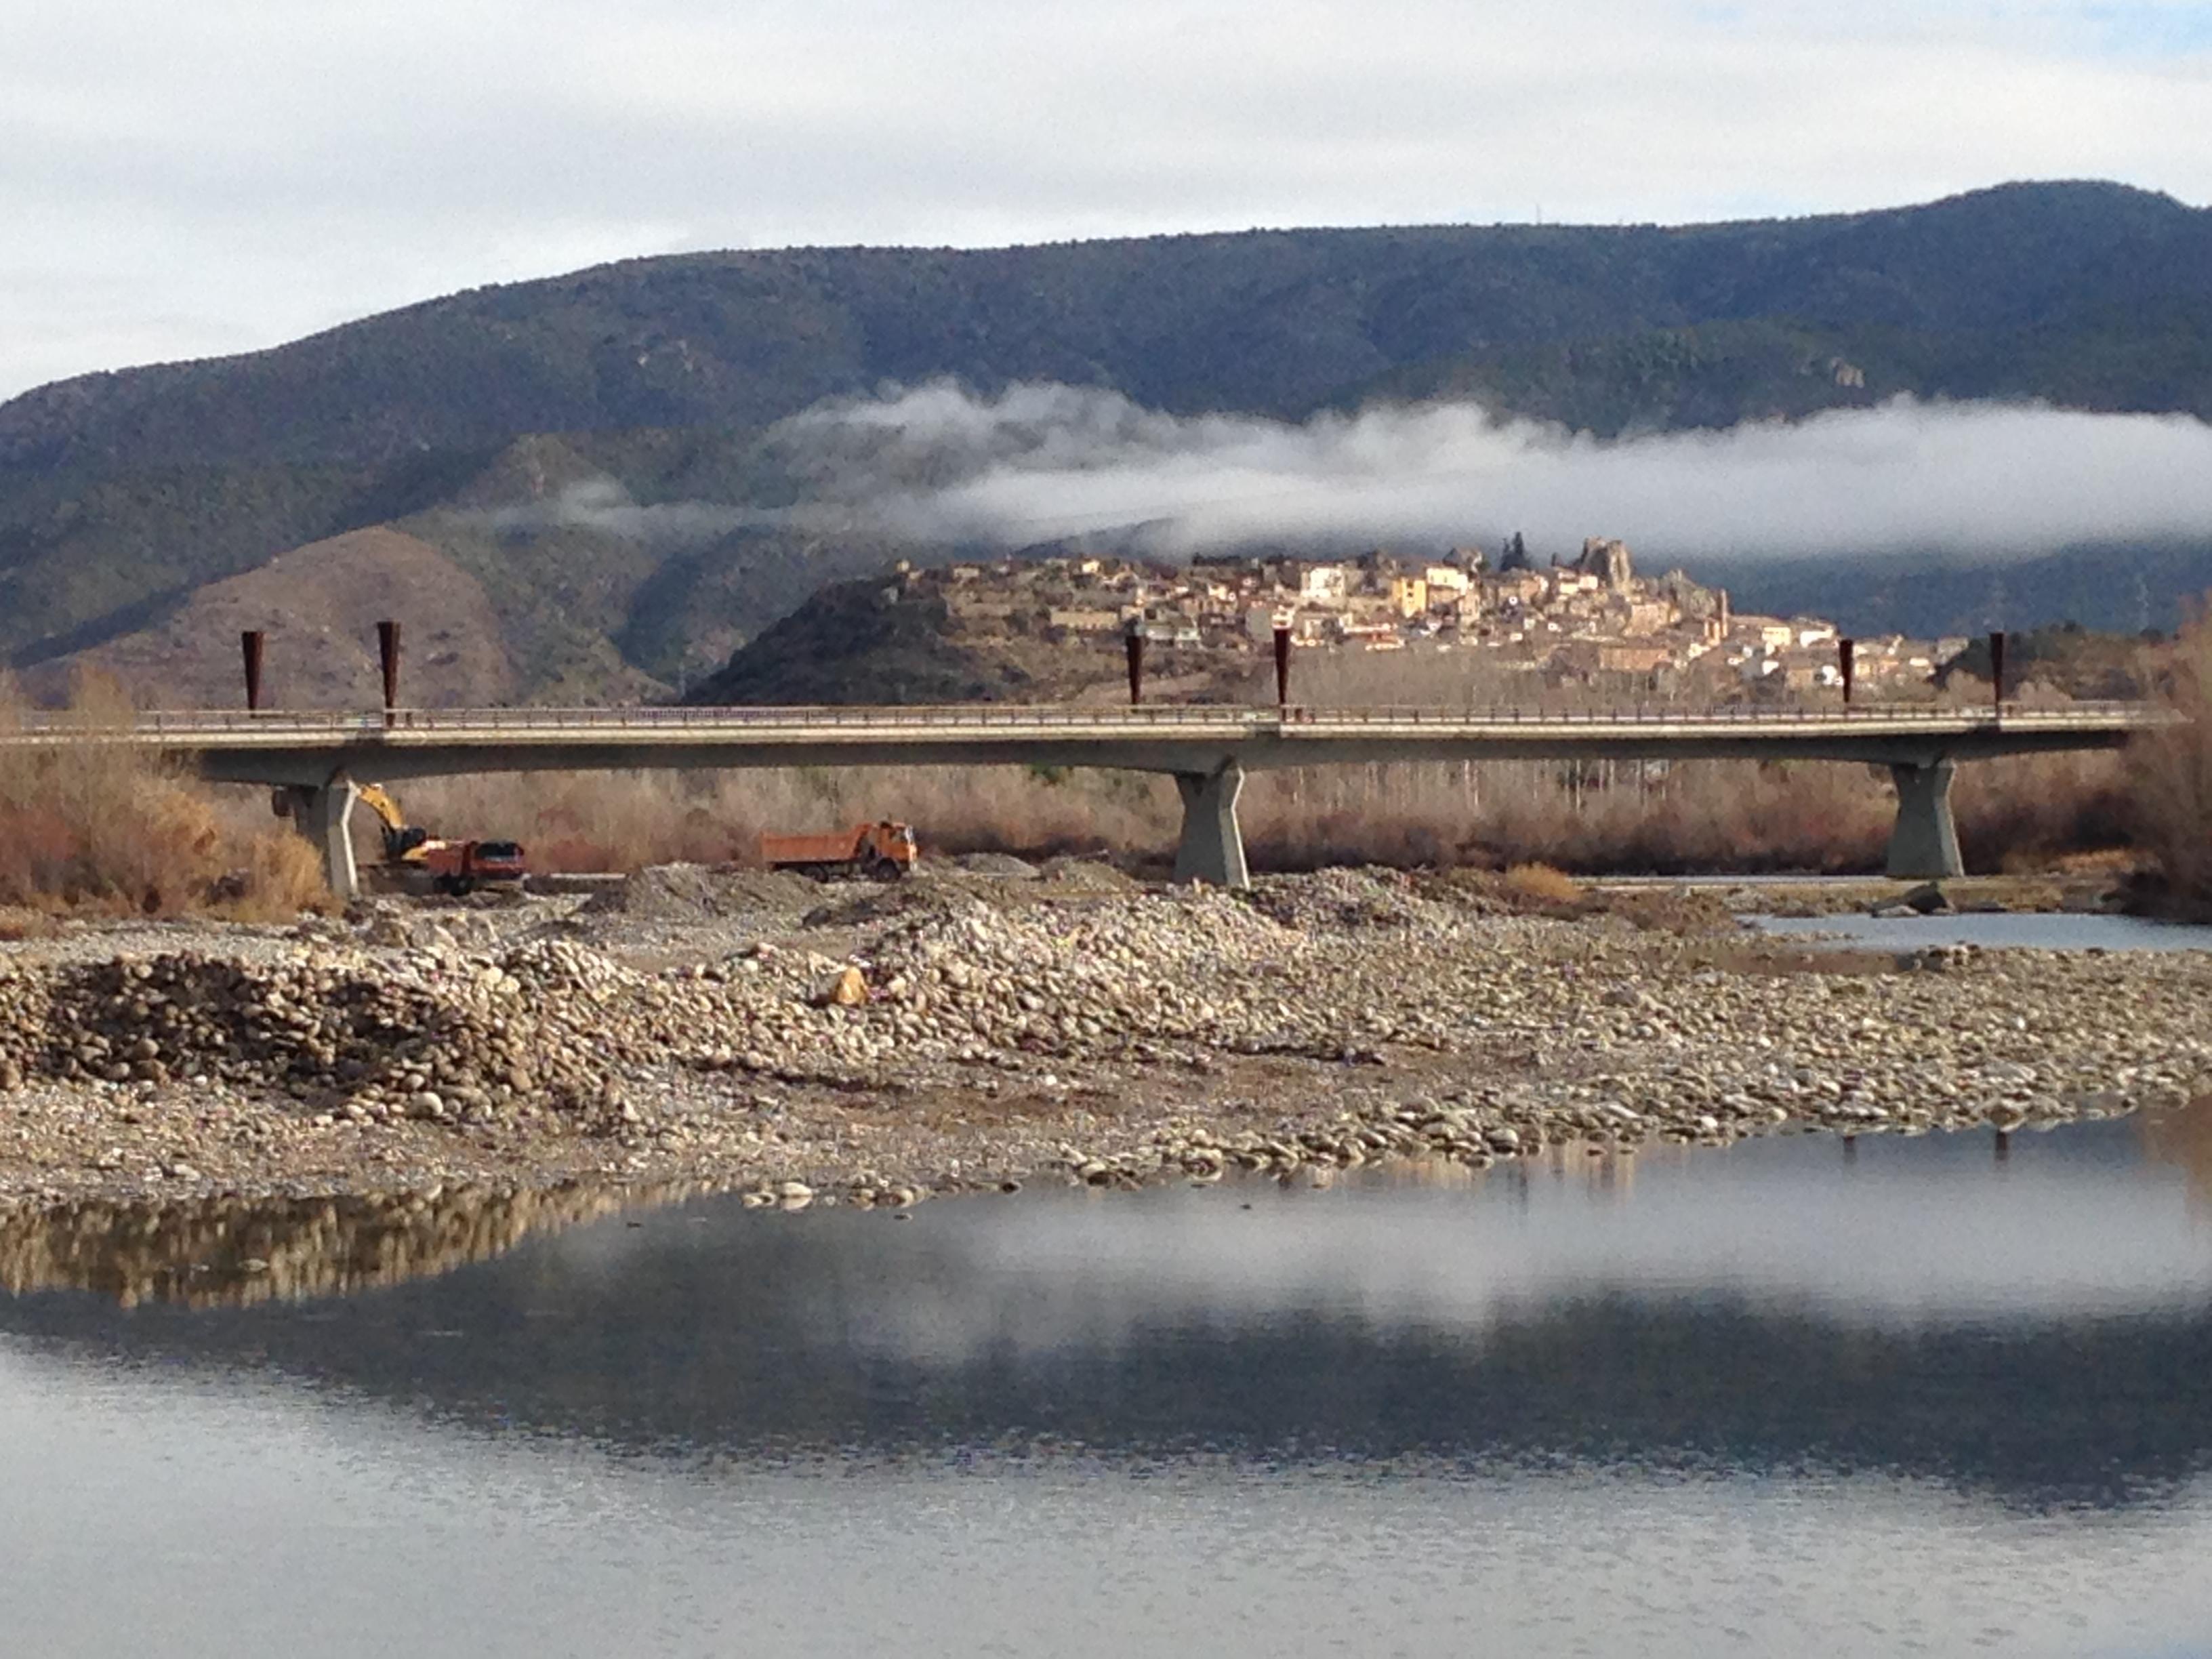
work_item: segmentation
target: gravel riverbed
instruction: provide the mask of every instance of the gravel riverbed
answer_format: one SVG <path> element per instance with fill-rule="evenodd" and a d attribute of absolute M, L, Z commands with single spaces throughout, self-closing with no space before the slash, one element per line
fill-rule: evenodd
<path fill-rule="evenodd" d="M 1652 1139 L 1716 1144 L 1808 1125 L 1850 1134 L 2039 1125 L 2181 1104 L 2212 1092 L 2212 953 L 1934 950 L 1898 957 L 1744 938 L 1720 908 L 1650 896 L 1587 915 L 1535 915 L 1497 879 L 1344 871 L 1262 879 L 1250 894 L 1142 888 L 1098 866 L 946 874 L 884 888 L 691 869 L 651 870 L 593 897 L 428 907 L 384 901 L 291 929 L 191 924 L 86 926 L 0 950 L 0 1206 L 118 1200 L 361 1194 L 588 1181 L 745 1192 L 754 1203 L 909 1205 L 928 1195 L 1050 1180 L 1113 1186 L 1258 1170 L 1313 1180 L 1378 1158 L 1444 1158 L 1478 1166 L 1567 1145 L 1620 1155 Z"/>

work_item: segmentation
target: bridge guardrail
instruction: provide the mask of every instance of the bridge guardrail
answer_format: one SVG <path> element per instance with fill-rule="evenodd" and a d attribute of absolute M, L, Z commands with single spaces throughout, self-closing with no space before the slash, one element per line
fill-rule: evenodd
<path fill-rule="evenodd" d="M 294 732 L 304 738 L 380 738 L 392 733 L 594 732 L 847 726 L 1036 730 L 1081 726 L 1146 732 L 1197 728 L 1261 732 L 1290 726 L 1401 727 L 1407 726 L 1681 726 L 1723 725 L 1784 729 L 1808 725 L 2070 726 L 2159 725 L 2174 717 L 2145 702 L 2100 702 L 2052 706 L 2005 705 L 2000 709 L 1915 705 L 1765 708 L 1735 706 L 1570 710 L 1392 706 L 1348 708 L 1186 704 L 1089 708 L 1066 705 L 809 706 L 652 708 L 398 709 L 394 711 L 174 710 L 142 713 L 129 728 L 85 722 L 66 714 L 25 716 L 13 729 L 30 738 L 129 735 L 175 740 Z"/>

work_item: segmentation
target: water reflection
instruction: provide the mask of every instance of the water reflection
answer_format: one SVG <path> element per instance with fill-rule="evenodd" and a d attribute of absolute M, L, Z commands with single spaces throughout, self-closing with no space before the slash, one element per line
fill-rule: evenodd
<path fill-rule="evenodd" d="M 618 1188 L 568 1185 L 544 1190 L 459 1186 L 406 1194 L 295 1200 L 218 1199 L 120 1203 L 87 1200 L 45 1209 L 0 1211 L 0 1287 L 15 1297 L 55 1290 L 88 1292 L 127 1310 L 151 1301 L 205 1309 L 343 1295 L 443 1273 L 504 1255 L 526 1240 L 637 1208 L 680 1202 L 704 1188 L 684 1186 Z"/>
<path fill-rule="evenodd" d="M 2212 1218 L 2212 1095 L 2194 1100 L 2186 1110 L 2144 1115 L 2137 1125 L 2142 1144 L 2149 1158 L 2179 1170 L 2185 1177 L 2200 1218 Z"/>
<path fill-rule="evenodd" d="M 1881 1468 L 2036 1508 L 2057 1503 L 2130 1506 L 2190 1479 L 2212 1455 L 2212 1242 L 2201 1198 L 2208 1129 L 2198 1115 L 2016 1137 L 2001 1165 L 1988 1135 L 1860 1140 L 1798 1136 L 1711 1152 L 1387 1176 L 1324 1191 L 1267 1187 L 1107 1196 L 1057 1193 L 925 1206 L 910 1224 L 850 1210 L 775 1217 L 701 1199 L 576 1227 L 625 1200 L 605 1194 L 471 1195 L 290 1215 L 18 1218 L 1 1231 L 13 1285 L 80 1286 L 137 1306 L 52 1292 L 0 1304 L 0 1332 L 76 1353 L 301 1377 L 480 1430 L 524 1428 L 615 1449 L 756 1460 L 807 1453 L 910 1457 L 982 1449 L 1098 1456 L 1493 1468 L 1569 1462 L 1759 1471 Z M 230 1306 L 263 1295 L 261 1277 L 293 1288 L 375 1286 L 343 1299 Z M 238 1275 L 248 1249 L 270 1262 L 269 1274 Z"/>
<path fill-rule="evenodd" d="M 2067 913 L 1962 913 L 1928 916 L 1888 917 L 1849 912 L 1814 916 L 1753 916 L 1747 919 L 1758 932 L 1784 937 L 1814 935 L 1831 943 L 1904 950 L 1968 944 L 1984 948 L 2032 948 L 2054 950 L 2212 951 L 2212 927 L 2168 922 L 2124 915 Z"/>

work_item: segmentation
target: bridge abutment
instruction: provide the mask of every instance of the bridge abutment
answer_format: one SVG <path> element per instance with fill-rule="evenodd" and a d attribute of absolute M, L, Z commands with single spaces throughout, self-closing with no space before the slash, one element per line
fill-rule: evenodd
<path fill-rule="evenodd" d="M 1243 889 L 1250 883 L 1236 809 L 1244 777 L 1243 768 L 1233 760 L 1210 774 L 1174 774 L 1182 805 L 1183 817 L 1173 875 L 1178 883 L 1197 880 L 1224 888 Z"/>
<path fill-rule="evenodd" d="M 1891 765 L 1890 770 L 1898 794 L 1898 814 L 1887 852 L 1886 872 L 1892 878 L 1937 879 L 1964 875 L 1964 867 L 1949 801 L 1954 764 L 1942 760 L 1922 765 Z"/>
<path fill-rule="evenodd" d="M 358 792 L 351 781 L 342 775 L 320 787 L 287 787 L 283 791 L 289 814 L 296 830 L 314 847 L 322 859 L 326 879 L 335 898 L 349 902 L 359 894 L 358 872 L 349 832 L 350 813 Z"/>

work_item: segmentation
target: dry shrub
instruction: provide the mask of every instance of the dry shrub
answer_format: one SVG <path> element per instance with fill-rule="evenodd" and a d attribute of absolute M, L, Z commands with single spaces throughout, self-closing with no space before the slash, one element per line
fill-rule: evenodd
<path fill-rule="evenodd" d="M 2127 755 L 2126 775 L 2138 844 L 2154 859 L 2167 890 L 2177 899 L 2198 905 L 2212 902 L 2212 614 L 2202 611 L 2176 642 L 2165 681 L 2165 701 L 2190 721 L 2186 726 L 2137 739 Z"/>
<path fill-rule="evenodd" d="M 280 830 L 256 833 L 244 840 L 238 854 L 240 861 L 230 866 L 214 886 L 215 908 L 226 919 L 241 921 L 273 921 L 291 918 L 306 910 L 328 909 L 332 903 L 319 852 L 302 836 Z"/>
<path fill-rule="evenodd" d="M 302 842 L 277 830 L 242 832 L 228 819 L 213 793 L 181 775 L 171 764 L 111 738 L 131 716 L 128 699 L 109 682 L 81 680 L 64 722 L 80 734 L 47 748 L 0 750 L 0 905 L 36 910 L 80 908 L 108 914 L 183 915 L 219 904 L 289 915 L 309 902 L 328 902 L 319 865 Z M 12 696 L 0 694 L 0 726 L 20 726 L 25 713 Z M 302 883 L 299 854 L 306 854 L 313 883 Z"/>
<path fill-rule="evenodd" d="M 1883 769 L 1849 763 L 1702 761 L 1670 764 L 1516 762 L 1346 766 L 1252 775 L 1239 805 L 1249 856 L 1255 870 L 1283 872 L 1368 863 L 1437 868 L 1543 864 L 1577 873 L 1879 870 L 1895 816 L 1895 795 Z M 619 870 L 667 861 L 753 863 L 761 831 L 819 831 L 884 817 L 915 824 L 928 856 L 991 850 L 1033 856 L 1109 851 L 1158 862 L 1171 858 L 1181 813 L 1165 778 L 1084 769 L 945 768 L 541 775 L 427 781 L 405 786 L 403 803 L 410 818 L 443 836 L 514 837 L 541 869 Z M 1995 869 L 2003 859 L 2039 866 L 2072 851 L 2114 844 L 2123 823 L 2110 757 L 2057 756 L 1963 766 L 1957 791 L 1962 842 L 1973 868 Z"/>
<path fill-rule="evenodd" d="M 0 943 L 16 943 L 53 937 L 58 929 L 54 919 L 45 912 L 18 906 L 0 906 Z"/>
<path fill-rule="evenodd" d="M 1953 807 L 1963 852 L 1971 869 L 2014 872 L 2056 868 L 2069 858 L 2086 854 L 2109 854 L 2129 846 L 2132 837 L 2131 804 L 2121 757 L 2110 751 L 2074 751 L 1995 758 L 1959 767 L 1953 790 Z"/>
<path fill-rule="evenodd" d="M 1538 904 L 1559 906 L 1571 905 L 1582 897 L 1581 885 L 1553 866 L 1535 862 L 1513 865 L 1505 872 L 1504 879 L 1508 889 L 1519 897 Z"/>
<path fill-rule="evenodd" d="M 1846 870 L 1874 867 L 1880 860 L 1894 811 L 1886 779 L 1863 767 L 1814 763 L 1500 762 L 1486 763 L 1378 766 L 1260 776 L 1247 791 L 1243 821 L 1255 866 L 1281 870 L 1363 860 L 1441 866 L 1459 864 L 1495 868 L 1538 861 L 1571 871 L 1676 873 L 1701 870 Z"/>

